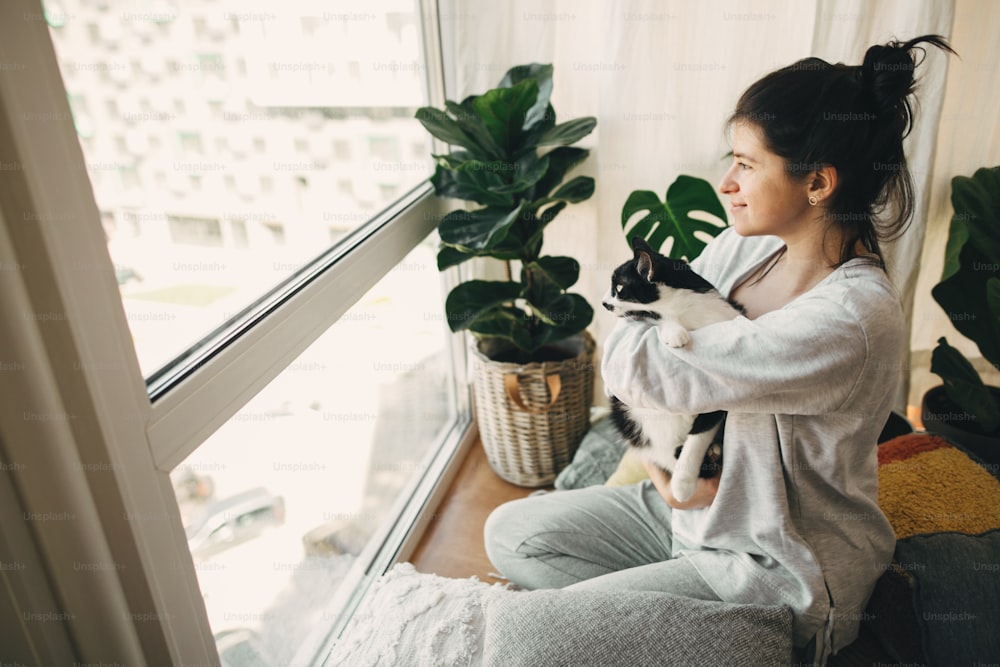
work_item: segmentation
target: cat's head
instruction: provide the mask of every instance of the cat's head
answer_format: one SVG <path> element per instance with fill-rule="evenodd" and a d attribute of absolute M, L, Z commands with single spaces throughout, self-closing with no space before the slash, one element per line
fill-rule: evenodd
<path fill-rule="evenodd" d="M 712 286 L 691 270 L 690 265 L 683 260 L 669 258 L 655 251 L 639 236 L 632 238 L 633 258 L 620 266 L 613 273 L 610 291 L 603 301 L 603 307 L 619 316 L 643 319 L 651 317 L 648 305 L 659 301 L 670 290 L 687 290 L 701 292 L 711 290 Z"/>

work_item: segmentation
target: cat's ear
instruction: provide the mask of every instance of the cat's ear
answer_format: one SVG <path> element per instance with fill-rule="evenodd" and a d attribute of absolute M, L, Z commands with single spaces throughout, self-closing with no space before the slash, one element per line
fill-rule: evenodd
<path fill-rule="evenodd" d="M 653 264 L 651 256 L 648 252 L 641 250 L 637 250 L 636 253 L 637 273 L 649 282 L 653 281 L 654 275 Z"/>
<path fill-rule="evenodd" d="M 652 256 L 653 250 L 649 245 L 642 237 L 637 235 L 632 237 L 631 244 L 634 251 L 634 257 L 637 264 L 637 270 L 640 276 L 651 282 L 653 278 L 653 267 Z"/>
<path fill-rule="evenodd" d="M 632 237 L 631 242 L 631 246 L 633 250 L 637 253 L 641 251 L 652 252 L 653 250 L 649 244 L 644 240 L 642 236 L 637 235 Z"/>

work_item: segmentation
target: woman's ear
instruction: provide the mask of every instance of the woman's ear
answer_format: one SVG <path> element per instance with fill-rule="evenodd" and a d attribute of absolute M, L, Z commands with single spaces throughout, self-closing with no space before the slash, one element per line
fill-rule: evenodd
<path fill-rule="evenodd" d="M 832 196 L 836 188 L 838 181 L 838 176 L 836 168 L 831 165 L 823 165 L 822 167 L 814 171 L 809 182 L 809 193 L 810 198 L 814 197 L 820 202 Z"/>

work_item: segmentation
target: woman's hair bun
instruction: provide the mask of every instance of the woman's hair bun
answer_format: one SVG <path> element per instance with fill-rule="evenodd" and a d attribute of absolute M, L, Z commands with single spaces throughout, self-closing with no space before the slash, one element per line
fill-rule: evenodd
<path fill-rule="evenodd" d="M 859 76 L 862 85 L 869 96 L 873 109 L 882 121 L 905 136 L 909 132 L 912 118 L 911 110 L 907 98 L 914 90 L 916 82 L 914 72 L 919 63 L 913 59 L 912 50 L 925 51 L 917 45 L 924 43 L 930 44 L 954 54 L 954 51 L 943 37 L 938 35 L 924 35 L 905 42 L 893 41 L 883 45 L 875 45 L 869 48 L 859 69 Z"/>
<path fill-rule="evenodd" d="M 816 165 L 830 165 L 837 170 L 838 180 L 832 196 L 823 201 L 830 222 L 847 231 L 841 254 L 841 263 L 855 256 L 856 240 L 870 253 L 881 257 L 880 241 L 896 238 L 905 228 L 913 213 L 913 188 L 903 143 L 912 126 L 916 67 L 921 64 L 926 44 L 954 54 L 944 37 L 928 34 L 903 42 L 896 41 L 869 47 L 860 66 L 841 63 L 831 64 L 818 58 L 808 58 L 769 73 L 752 84 L 740 97 L 729 123 L 748 123 L 761 132 L 766 148 L 783 159 L 788 176 L 798 179 L 809 178 Z"/>

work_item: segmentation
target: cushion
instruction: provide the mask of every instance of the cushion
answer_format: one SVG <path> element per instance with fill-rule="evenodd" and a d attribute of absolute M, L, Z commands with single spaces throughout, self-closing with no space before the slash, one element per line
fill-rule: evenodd
<path fill-rule="evenodd" d="M 999 655 L 993 629 L 1000 599 L 1000 505 L 1000 481 L 964 451 L 936 435 L 914 434 L 893 439 L 879 446 L 879 503 L 897 534 L 897 544 L 893 562 L 877 582 L 863 620 L 891 656 L 900 662 L 931 665 L 974 664 L 970 656 Z"/>
<path fill-rule="evenodd" d="M 897 543 L 896 558 L 901 564 L 905 563 L 915 580 L 912 603 L 921 611 L 917 617 L 923 654 L 928 665 L 977 665 L 986 657 L 1000 658 L 1000 635 L 997 631 L 997 617 L 1000 610 L 1000 529 L 976 536 L 956 533 L 941 533 L 914 536 Z"/>
<path fill-rule="evenodd" d="M 479 594 L 491 588 L 490 584 L 474 579 L 451 579 L 417 572 L 412 564 L 401 562 L 377 580 L 357 610 L 335 646 L 327 664 L 357 667 L 419 666 L 462 667 L 481 664 L 484 625 Z"/>
<path fill-rule="evenodd" d="M 627 448 L 625 441 L 614 426 L 609 417 L 603 415 L 596 418 L 582 440 L 569 466 L 561 471 L 554 483 L 556 489 L 565 490 L 603 484 L 615 470 Z"/>
<path fill-rule="evenodd" d="M 625 486 L 638 483 L 644 480 L 648 479 L 648 474 L 643 464 L 640 456 L 635 450 L 630 448 L 625 452 L 613 474 L 606 481 L 606 486 Z"/>
<path fill-rule="evenodd" d="M 690 599 L 659 592 L 627 591 L 612 592 L 563 589 L 513 593 L 492 590 L 483 597 L 486 622 L 483 664 L 488 667 L 518 667 L 599 665 L 608 667 L 645 665 L 659 667 L 700 665 L 731 666 L 789 664 L 791 659 L 791 611 L 785 607 L 731 604 Z"/>
<path fill-rule="evenodd" d="M 896 532 L 897 540 L 917 534 L 950 531 L 975 534 L 1000 527 L 1000 482 L 964 452 L 938 436 L 922 434 L 900 436 L 879 446 L 879 504 Z"/>

